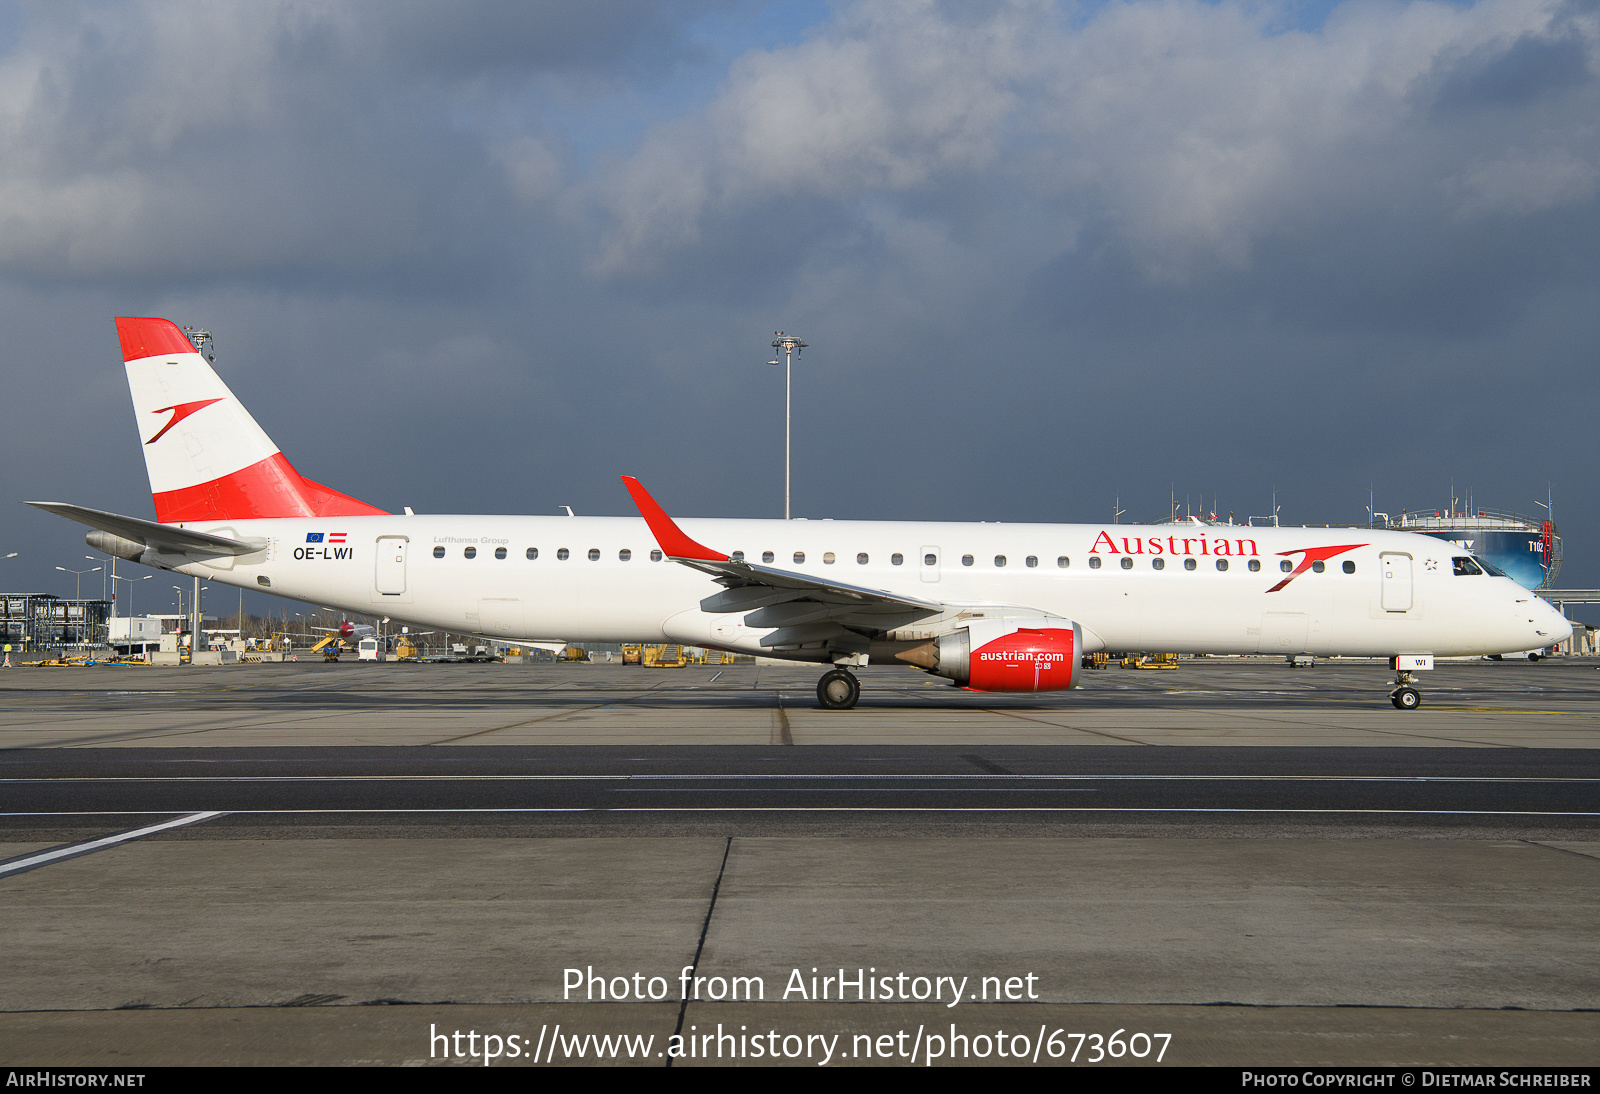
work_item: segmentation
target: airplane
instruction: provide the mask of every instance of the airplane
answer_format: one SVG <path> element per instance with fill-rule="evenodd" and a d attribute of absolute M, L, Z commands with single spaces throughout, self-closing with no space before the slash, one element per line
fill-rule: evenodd
<path fill-rule="evenodd" d="M 343 640 L 355 640 L 376 635 L 376 630 L 372 625 L 355 623 L 345 618 L 337 628 L 315 627 L 309 629 L 334 635 Z"/>
<path fill-rule="evenodd" d="M 1436 538 L 1382 529 L 739 519 L 674 520 L 636 478 L 622 476 L 640 518 L 393 514 L 301 476 L 175 324 L 160 318 L 118 317 L 116 323 L 157 514 L 154 522 L 57 502 L 29 503 L 94 528 L 85 540 L 97 550 L 154 567 L 354 612 L 513 642 L 661 640 L 825 666 L 816 690 L 821 707 L 849 710 L 861 695 L 855 667 L 881 663 L 910 665 L 974 691 L 1031 693 L 1074 689 L 1084 659 L 1098 651 L 1386 657 L 1396 675 L 1390 699 L 1402 711 L 1421 705 L 1416 676 L 1443 656 L 1480 655 L 1551 646 L 1572 632 L 1558 610 L 1462 550 Z"/>

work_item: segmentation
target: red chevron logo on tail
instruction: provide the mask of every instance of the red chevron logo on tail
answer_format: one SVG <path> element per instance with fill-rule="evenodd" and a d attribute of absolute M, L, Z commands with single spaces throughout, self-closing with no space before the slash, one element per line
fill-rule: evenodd
<path fill-rule="evenodd" d="M 198 400 L 159 409 L 151 412 L 158 414 L 170 411 L 175 412 L 169 422 L 153 437 L 144 444 L 153 444 L 178 423 L 199 410 L 223 399 L 219 397 L 210 399 Z"/>

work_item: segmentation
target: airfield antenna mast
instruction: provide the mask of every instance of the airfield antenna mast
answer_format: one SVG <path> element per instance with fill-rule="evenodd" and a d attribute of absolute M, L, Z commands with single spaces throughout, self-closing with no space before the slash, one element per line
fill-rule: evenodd
<path fill-rule="evenodd" d="M 775 332 L 775 338 L 771 345 L 774 350 L 783 353 L 785 369 L 785 486 L 784 519 L 791 519 L 791 508 L 792 370 L 793 361 L 808 344 L 795 336 L 789 336 L 781 332 Z M 767 364 L 776 366 L 779 362 L 776 357 Z"/>

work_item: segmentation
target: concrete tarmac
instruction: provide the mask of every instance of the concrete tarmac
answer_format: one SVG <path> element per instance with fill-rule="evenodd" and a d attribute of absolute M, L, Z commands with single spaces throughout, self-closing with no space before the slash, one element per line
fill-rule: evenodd
<path fill-rule="evenodd" d="M 1382 667 L 1229 662 L 1156 673 L 1110 670 L 1077 694 L 1033 699 L 934 690 L 912 673 L 868 670 L 862 708 L 843 714 L 816 709 L 811 672 L 749 667 L 655 671 L 616 667 L 284 665 L 185 670 L 16 670 L 0 677 L 0 921 L 8 968 L 0 983 L 0 1063 L 147 1066 L 175 1063 L 460 1063 L 453 1030 L 498 1037 L 501 1067 L 538 1062 L 667 1064 L 668 1037 L 725 1034 L 673 1066 L 771 1062 L 751 1048 L 755 1033 L 788 1064 L 834 1064 L 1037 1063 L 1086 1063 L 1116 1030 L 1149 1053 L 1111 1061 L 1160 1064 L 1596 1064 L 1599 1044 L 1600 892 L 1600 674 L 1584 662 L 1444 666 L 1417 713 L 1389 707 Z M 183 816 L 195 823 L 84 853 L 80 842 Z M 1100 817 L 1062 821 L 1055 802 L 1093 798 Z M 510 819 L 494 810 L 547 808 L 577 819 Z M 1343 811 L 1328 823 L 1293 810 Z"/>
<path fill-rule="evenodd" d="M 0 738 L 9 747 L 520 745 L 674 745 L 1057 744 L 1591 748 L 1600 746 L 1600 676 L 1593 660 L 1444 663 L 1422 681 L 1423 708 L 1399 713 L 1387 701 L 1393 675 L 1381 662 L 1327 662 L 1296 671 L 1277 661 L 1193 661 L 1174 671 L 1086 671 L 1081 689 L 1037 696 L 971 693 L 907 668 L 864 669 L 861 705 L 849 712 L 822 711 L 815 700 L 816 669 L 745 665 L 660 670 L 600 664 L 548 665 L 355 663 L 250 665 L 210 668 L 123 667 L 16 669 L 0 680 Z"/>

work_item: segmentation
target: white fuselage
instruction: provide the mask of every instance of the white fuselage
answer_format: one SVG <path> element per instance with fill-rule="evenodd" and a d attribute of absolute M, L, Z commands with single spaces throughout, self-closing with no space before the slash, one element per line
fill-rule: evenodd
<path fill-rule="evenodd" d="M 690 519 L 680 522 L 686 534 L 712 548 L 794 573 L 1004 615 L 1058 616 L 1081 623 L 1086 650 L 1389 656 L 1404 653 L 1469 656 L 1549 646 L 1571 632 L 1558 611 L 1505 577 L 1455 574 L 1451 557 L 1465 553 L 1433 537 L 1381 530 L 1180 525 L 1140 526 Z M 704 613 L 698 603 L 722 588 L 706 574 L 662 558 L 645 522 L 638 518 L 418 515 L 191 522 L 181 526 L 236 539 L 268 541 L 257 554 L 176 566 L 180 572 L 344 610 L 504 640 L 675 641 L 761 654 L 764 629 L 745 626 L 743 614 Z M 1350 547 L 1292 577 L 1281 565 L 1300 566 L 1310 548 Z M 819 661 L 821 654 L 792 651 L 787 656 Z"/>

